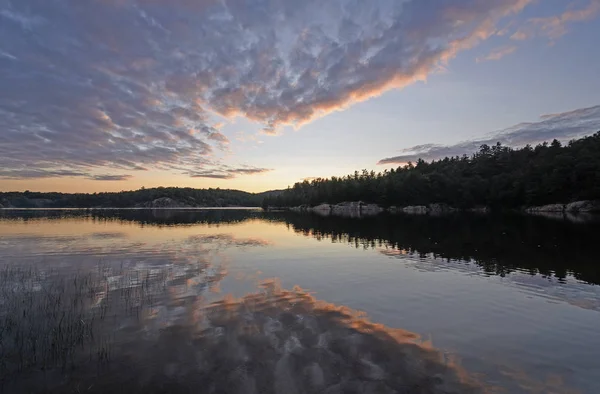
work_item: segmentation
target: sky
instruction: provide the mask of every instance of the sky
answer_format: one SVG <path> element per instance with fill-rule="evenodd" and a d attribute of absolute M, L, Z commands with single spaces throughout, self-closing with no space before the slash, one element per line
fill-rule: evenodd
<path fill-rule="evenodd" d="M 232 188 L 254 192 L 284 188 L 304 179 L 345 175 L 361 169 L 381 171 L 421 158 L 428 160 L 473 153 L 481 144 L 498 142 L 515 147 L 558 139 L 564 142 L 600 131 L 600 50 L 600 0 L 97 0 L 0 0 L 0 191 L 102 192 L 163 186 Z"/>

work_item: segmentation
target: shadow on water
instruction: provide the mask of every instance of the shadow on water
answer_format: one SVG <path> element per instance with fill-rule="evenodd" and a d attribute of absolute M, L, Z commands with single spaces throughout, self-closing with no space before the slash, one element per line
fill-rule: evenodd
<path fill-rule="evenodd" d="M 0 313 L 0 381 L 5 392 L 102 393 L 110 392 L 149 393 L 475 393 L 484 391 L 458 367 L 412 333 L 369 322 L 363 315 L 348 308 L 320 301 L 301 289 L 284 290 L 274 281 L 264 282 L 261 290 L 238 299 L 228 298 L 204 303 L 201 288 L 194 296 L 176 297 L 172 291 L 181 281 L 175 280 L 167 270 L 123 271 L 101 268 L 93 272 L 58 277 L 52 272 L 12 267 L 4 269 L 0 275 L 1 296 Z M 204 286 L 222 279 L 206 274 Z"/>

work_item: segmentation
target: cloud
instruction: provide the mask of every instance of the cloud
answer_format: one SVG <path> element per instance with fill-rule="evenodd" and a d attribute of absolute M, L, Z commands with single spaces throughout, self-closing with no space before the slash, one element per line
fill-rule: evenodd
<path fill-rule="evenodd" d="M 401 155 L 380 160 L 378 164 L 382 165 L 389 164 L 402 164 L 416 161 L 420 158 L 424 160 L 436 160 L 446 157 L 461 156 L 465 154 L 469 155 L 477 151 L 481 145 L 486 144 L 491 145 L 499 142 L 506 146 L 515 147 L 522 147 L 528 144 L 534 145 L 555 139 L 564 142 L 600 131 L 600 105 L 588 108 L 584 108 L 562 113 L 542 115 L 539 122 L 529 123 L 522 123 L 480 139 L 462 142 L 455 145 L 446 146 L 433 144 L 420 145 L 405 149 Z"/>
<path fill-rule="evenodd" d="M 55 170 L 32 169 L 24 168 L 6 168 L 4 169 L 0 169 L 0 179 L 10 179 L 33 178 L 42 178 L 65 177 L 87 177 L 90 175 L 88 173 L 77 171 L 55 169 Z"/>
<path fill-rule="evenodd" d="M 130 175 L 95 175 L 88 177 L 90 179 L 100 181 L 123 181 L 131 179 L 133 177 Z"/>
<path fill-rule="evenodd" d="M 574 9 L 572 5 L 565 11 L 561 14 L 556 16 L 544 17 L 530 18 L 525 25 L 518 29 L 515 33 L 511 35 L 511 39 L 516 40 L 525 40 L 537 36 L 547 37 L 551 40 L 555 40 L 565 35 L 568 31 L 568 27 L 571 23 L 590 21 L 597 17 L 600 12 L 600 0 L 589 0 L 586 7 L 579 9 Z"/>
<path fill-rule="evenodd" d="M 515 52 L 517 48 L 516 46 L 505 46 L 497 48 L 496 48 L 492 50 L 489 54 L 483 57 L 478 58 L 475 60 L 479 63 L 480 62 L 488 61 L 499 60 L 505 56 L 506 56 Z"/>
<path fill-rule="evenodd" d="M 230 142 L 228 138 L 223 134 L 219 132 L 213 132 L 215 133 L 211 133 L 208 138 L 211 140 L 226 144 L 229 144 Z"/>
<path fill-rule="evenodd" d="M 159 168 L 218 169 L 207 164 L 206 157 L 214 157 L 229 139 L 218 131 L 219 123 L 240 115 L 263 125 L 265 132 L 274 133 L 284 125 L 298 125 L 390 90 L 424 79 L 463 50 L 471 48 L 494 33 L 496 24 L 520 12 L 531 0 L 450 0 L 439 3 L 423 0 L 360 2 L 349 0 L 316 1 L 208 0 L 99 0 L 76 4 L 68 0 L 54 0 L 51 5 L 39 0 L 1 0 L 0 5 L 0 92 L 0 168 L 16 171 L 26 167 L 49 173 L 65 167 L 84 173 L 93 169 L 116 171 Z"/>
<path fill-rule="evenodd" d="M 511 40 L 523 41 L 529 39 L 533 35 L 533 31 L 529 28 L 521 28 L 510 36 Z"/>
<path fill-rule="evenodd" d="M 264 168 L 251 167 L 247 166 L 237 168 L 233 168 L 226 165 L 222 165 L 217 168 L 208 170 L 200 170 L 185 172 L 189 175 L 194 178 L 226 179 L 232 179 L 239 175 L 253 175 L 265 173 L 273 170 Z"/>
<path fill-rule="evenodd" d="M 86 172 L 67 170 L 49 170 L 35 169 L 20 168 L 16 169 L 0 169 L 0 179 L 29 179 L 52 178 L 79 177 L 91 180 L 106 181 L 121 181 L 130 179 L 133 176 L 124 174 L 110 174 L 94 175 Z"/>

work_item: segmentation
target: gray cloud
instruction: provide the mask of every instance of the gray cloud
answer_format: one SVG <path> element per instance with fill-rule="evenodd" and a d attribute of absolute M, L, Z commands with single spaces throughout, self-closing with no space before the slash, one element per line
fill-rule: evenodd
<path fill-rule="evenodd" d="M 9 179 L 32 178 L 42 178 L 65 177 L 87 177 L 90 175 L 84 172 L 67 170 L 61 170 L 59 169 L 53 170 L 33 169 L 21 168 L 17 168 L 13 169 L 0 169 L 0 178 Z"/>
<path fill-rule="evenodd" d="M 122 174 L 110 174 L 94 175 L 86 172 L 67 170 L 46 170 L 36 169 L 18 168 L 16 169 L 4 169 L 0 170 L 0 179 L 18 179 L 31 178 L 33 179 L 46 178 L 80 177 L 92 180 L 105 181 L 121 181 L 130 179 L 133 176 Z"/>
<path fill-rule="evenodd" d="M 251 175 L 260 174 L 272 171 L 271 169 L 263 168 L 252 167 L 246 166 L 237 168 L 233 168 L 225 165 L 221 165 L 216 168 L 208 170 L 202 170 L 185 172 L 189 175 L 194 178 L 228 179 L 234 178 L 238 175 Z"/>
<path fill-rule="evenodd" d="M 432 144 L 419 145 L 404 150 L 401 155 L 380 160 L 377 164 L 402 164 L 416 161 L 420 158 L 427 161 L 440 159 L 446 157 L 461 156 L 465 154 L 469 155 L 475 152 L 484 144 L 492 145 L 499 142 L 506 146 L 515 147 L 522 147 L 528 144 L 534 145 L 555 139 L 564 142 L 591 134 L 600 131 L 600 105 L 562 113 L 542 115 L 539 122 L 529 123 L 522 123 L 512 127 L 476 140 L 466 141 L 453 145 L 447 146 Z"/>
<path fill-rule="evenodd" d="M 227 117 L 241 116 L 262 123 L 267 132 L 274 132 L 284 124 L 298 125 L 351 104 L 422 79 L 464 49 L 471 48 L 494 33 L 496 22 L 521 11 L 531 0 L 449 0 L 442 2 L 419 0 L 354 1 L 282 0 L 100 0 L 81 2 L 66 0 L 0 0 L 0 142 L 0 168 L 25 177 L 31 167 L 45 176 L 67 167 L 73 171 L 86 173 L 95 168 L 123 171 L 157 168 L 184 168 L 208 171 L 219 169 L 208 164 L 205 157 L 227 144 L 227 137 L 217 131 L 215 114 Z M 249 170 L 229 173 L 233 175 L 252 174 Z"/>
<path fill-rule="evenodd" d="M 128 180 L 133 177 L 130 175 L 94 175 L 89 177 L 89 179 L 101 181 L 123 181 Z"/>

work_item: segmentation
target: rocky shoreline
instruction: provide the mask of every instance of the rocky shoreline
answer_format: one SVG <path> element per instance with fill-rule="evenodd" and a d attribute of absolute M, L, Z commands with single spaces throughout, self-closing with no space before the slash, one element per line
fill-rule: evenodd
<path fill-rule="evenodd" d="M 356 202 L 345 202 L 337 204 L 333 204 L 323 203 L 313 207 L 306 205 L 288 208 L 274 207 L 267 207 L 268 211 L 285 210 L 301 213 L 312 213 L 321 216 L 362 217 L 374 216 L 386 212 L 392 214 L 427 215 L 440 215 L 458 212 L 468 212 L 485 214 L 491 212 L 491 208 L 484 206 L 475 207 L 467 209 L 460 209 L 444 204 L 438 203 L 426 205 L 418 205 L 402 207 L 392 206 L 384 208 L 376 204 L 368 204 L 361 201 Z M 517 211 L 529 214 L 541 215 L 550 214 L 554 216 L 575 216 L 579 214 L 585 214 L 600 213 L 600 201 L 578 201 L 565 204 L 552 204 L 541 206 L 527 207 Z"/>
<path fill-rule="evenodd" d="M 314 207 L 312 207 L 305 205 L 288 209 L 295 212 L 307 212 L 316 214 L 322 216 L 337 216 L 352 217 L 373 216 L 385 211 L 385 209 L 375 204 L 366 204 L 360 201 L 358 202 L 346 202 L 333 205 L 324 203 Z"/>

